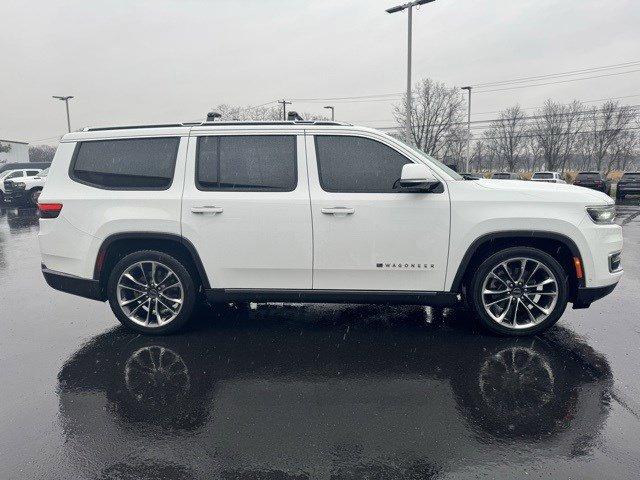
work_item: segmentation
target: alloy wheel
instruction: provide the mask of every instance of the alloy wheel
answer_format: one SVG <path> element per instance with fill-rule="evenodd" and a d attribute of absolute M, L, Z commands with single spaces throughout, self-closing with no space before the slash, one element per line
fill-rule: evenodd
<path fill-rule="evenodd" d="M 490 271 L 483 282 L 481 295 L 483 307 L 490 318 L 499 325 L 511 329 L 527 329 L 539 324 L 551 315 L 557 303 L 559 294 L 558 285 L 558 280 L 553 272 L 541 261 L 528 257 L 516 257 L 501 262 Z"/>
<path fill-rule="evenodd" d="M 117 297 L 118 303 L 123 312 L 132 322 L 145 327 L 156 328 L 164 326 L 171 322 L 180 314 L 185 298 L 185 292 L 181 281 L 174 271 L 163 263 L 153 260 L 136 262 L 127 268 L 120 276 L 117 286 Z"/>

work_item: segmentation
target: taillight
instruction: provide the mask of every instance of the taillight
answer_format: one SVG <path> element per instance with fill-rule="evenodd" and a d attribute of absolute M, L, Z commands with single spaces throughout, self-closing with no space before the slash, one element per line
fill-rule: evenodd
<path fill-rule="evenodd" d="M 38 209 L 40 214 L 40 218 L 57 218 L 59 215 L 63 207 L 63 204 L 57 203 L 38 203 Z"/>

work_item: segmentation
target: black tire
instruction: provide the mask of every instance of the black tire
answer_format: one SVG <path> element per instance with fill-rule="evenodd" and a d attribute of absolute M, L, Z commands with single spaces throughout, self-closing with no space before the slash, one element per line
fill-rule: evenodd
<path fill-rule="evenodd" d="M 176 332 L 184 326 L 191 317 L 197 300 L 197 289 L 193 277 L 185 266 L 177 259 L 172 256 L 160 251 L 147 250 L 134 252 L 125 256 L 114 267 L 110 273 L 107 285 L 107 297 L 112 310 L 119 321 L 127 328 L 147 334 L 160 335 Z M 183 287 L 183 293 L 184 297 L 178 314 L 166 324 L 159 326 L 146 326 L 136 323 L 128 317 L 119 303 L 117 290 L 118 282 L 122 274 L 131 266 L 142 261 L 153 261 L 169 267 L 179 279 Z"/>
<path fill-rule="evenodd" d="M 32 189 L 29 193 L 29 200 L 32 205 L 37 206 L 38 204 L 38 200 L 42 190 L 41 188 L 34 188 L 36 189 Z"/>
<path fill-rule="evenodd" d="M 508 336 L 523 336 L 532 335 L 547 329 L 557 322 L 565 310 L 568 299 L 568 282 L 567 273 L 554 257 L 538 249 L 530 247 L 512 247 L 500 251 L 490 256 L 481 263 L 473 275 L 468 285 L 468 302 L 481 325 L 492 332 Z M 499 324 L 486 312 L 482 300 L 483 285 L 485 279 L 495 267 L 506 260 L 522 257 L 534 259 L 548 268 L 555 277 L 557 286 L 557 299 L 554 307 L 550 314 L 542 321 L 530 327 L 515 329 Z"/>

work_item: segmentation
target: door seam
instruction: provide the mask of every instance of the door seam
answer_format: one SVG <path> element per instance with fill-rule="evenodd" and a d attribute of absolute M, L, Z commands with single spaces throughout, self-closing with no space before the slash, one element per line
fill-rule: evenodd
<path fill-rule="evenodd" d="M 308 143 L 306 129 L 303 131 L 304 147 L 304 151 L 306 170 L 307 184 L 311 225 L 311 289 L 314 290 L 315 272 L 315 242 L 314 223 L 314 219 L 312 203 L 311 197 L 310 174 L 308 157 L 307 144 Z"/>

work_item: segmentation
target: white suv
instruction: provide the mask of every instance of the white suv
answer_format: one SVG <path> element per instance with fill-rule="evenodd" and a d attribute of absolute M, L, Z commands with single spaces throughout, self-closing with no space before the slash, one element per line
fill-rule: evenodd
<path fill-rule="evenodd" d="M 397 303 L 469 307 L 487 329 L 509 335 L 533 334 L 554 324 L 570 301 L 578 309 L 611 292 L 621 277 L 622 228 L 613 223 L 614 201 L 604 193 L 567 185 L 501 180 L 466 180 L 432 158 L 377 130 L 330 122 L 214 123 L 111 128 L 90 128 L 63 136 L 39 202 L 41 216 L 40 243 L 44 276 L 53 288 L 109 303 L 118 319 L 125 325 L 141 332 L 158 334 L 176 330 L 187 321 L 197 301 L 205 299 L 212 303 L 247 301 Z"/>

